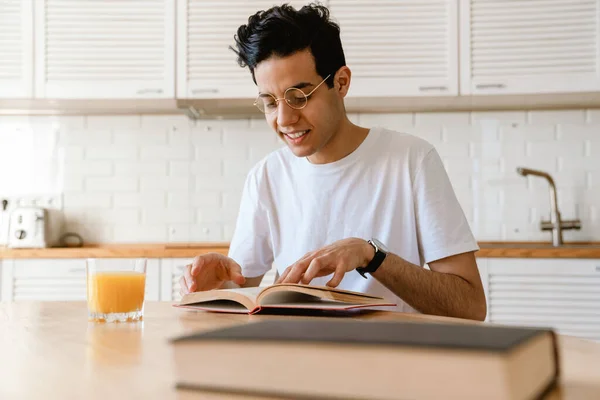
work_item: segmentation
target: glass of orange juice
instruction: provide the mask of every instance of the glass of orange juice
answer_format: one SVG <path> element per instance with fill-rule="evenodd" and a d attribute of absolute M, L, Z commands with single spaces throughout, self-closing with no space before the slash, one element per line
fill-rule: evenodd
<path fill-rule="evenodd" d="M 97 259 L 91 258 L 86 261 L 87 283 L 87 299 L 89 320 L 103 322 L 115 322 L 138 321 L 143 319 L 143 315 L 147 260 L 143 258 L 119 259 Z"/>

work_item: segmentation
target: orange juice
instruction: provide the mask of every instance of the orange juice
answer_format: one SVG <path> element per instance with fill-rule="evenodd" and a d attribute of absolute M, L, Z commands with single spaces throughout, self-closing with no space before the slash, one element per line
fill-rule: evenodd
<path fill-rule="evenodd" d="M 90 312 L 106 314 L 111 313 L 127 313 L 139 311 L 143 308 L 145 288 L 145 273 L 130 271 L 116 271 L 114 272 L 98 272 L 89 275 L 87 280 L 88 302 L 88 308 Z"/>

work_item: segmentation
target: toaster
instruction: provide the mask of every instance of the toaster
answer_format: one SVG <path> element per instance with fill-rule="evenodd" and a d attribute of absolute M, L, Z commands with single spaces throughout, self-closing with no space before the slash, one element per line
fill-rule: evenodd
<path fill-rule="evenodd" d="M 47 209 L 36 207 L 21 207 L 13 210 L 10 214 L 8 228 L 8 237 L 7 246 L 10 248 L 44 248 L 47 244 Z"/>

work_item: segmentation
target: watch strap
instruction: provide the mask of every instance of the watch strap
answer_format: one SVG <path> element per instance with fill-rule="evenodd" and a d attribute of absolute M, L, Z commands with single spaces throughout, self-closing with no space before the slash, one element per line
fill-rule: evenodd
<path fill-rule="evenodd" d="M 368 273 L 373 274 L 382 264 L 386 257 L 386 253 L 382 251 L 374 244 L 370 241 L 367 242 L 375 249 L 375 254 L 372 260 L 364 267 L 359 267 L 355 269 L 363 278 L 367 279 L 365 274 Z"/>

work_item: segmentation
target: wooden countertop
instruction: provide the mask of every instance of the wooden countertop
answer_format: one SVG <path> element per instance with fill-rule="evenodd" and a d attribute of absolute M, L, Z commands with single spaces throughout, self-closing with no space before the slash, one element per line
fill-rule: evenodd
<path fill-rule="evenodd" d="M 56 259 L 81 258 L 132 258 L 136 257 L 155 258 L 192 258 L 200 254 L 211 252 L 218 252 L 223 254 L 227 254 L 230 243 L 195 243 L 191 244 L 181 243 L 142 243 L 140 244 L 90 244 L 83 247 L 61 248 L 21 249 L 16 249 L 0 248 L 0 259 L 17 259 L 40 258 Z"/>
<path fill-rule="evenodd" d="M 87 321 L 86 303 L 82 302 L 22 302 L 20 303 L 0 303 L 0 399 L 34 399 L 85 399 L 92 400 L 145 398 L 167 400 L 184 398 L 174 390 L 174 368 L 169 338 L 199 330 L 205 330 L 247 323 L 270 318 L 326 318 L 322 317 L 285 317 L 273 315 L 237 315 L 205 313 L 176 309 L 166 302 L 147 302 L 145 309 L 144 321 L 135 323 L 99 324 Z M 575 337 L 559 336 L 561 384 L 548 398 L 555 399 L 599 399 L 600 390 L 600 344 Z M 390 312 L 356 314 L 353 318 L 385 320 L 424 320 L 428 321 L 457 320 L 448 318 Z M 231 399 L 230 395 L 226 396 L 206 393 L 203 399 Z M 477 322 L 458 320 L 467 323 Z"/>
<path fill-rule="evenodd" d="M 191 258 L 197 255 L 209 252 L 218 252 L 227 255 L 229 243 L 144 243 L 140 244 L 92 244 L 79 248 L 12 249 L 0 248 L 0 259 L 59 258 L 122 258 L 135 257 L 158 258 Z M 505 258 L 581 258 L 600 259 L 600 242 L 573 242 L 560 247 L 553 247 L 550 243 L 534 242 L 479 242 L 480 249 L 477 253 L 476 257 Z"/>

